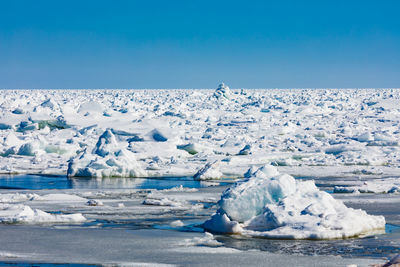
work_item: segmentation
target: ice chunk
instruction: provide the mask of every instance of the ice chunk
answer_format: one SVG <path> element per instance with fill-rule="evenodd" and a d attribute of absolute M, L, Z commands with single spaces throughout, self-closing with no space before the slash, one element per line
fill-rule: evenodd
<path fill-rule="evenodd" d="M 149 134 L 151 138 L 155 141 L 160 142 L 166 142 L 168 139 L 168 137 L 158 129 L 153 129 L 155 130 L 152 130 Z"/>
<path fill-rule="evenodd" d="M 39 148 L 39 144 L 35 142 L 29 142 L 31 143 L 26 143 L 22 145 L 19 149 L 17 154 L 19 155 L 30 156 L 35 156 L 36 153 L 37 155 Z"/>
<path fill-rule="evenodd" d="M 231 92 L 228 86 L 227 86 L 223 83 L 221 83 L 218 87 L 214 93 L 214 96 L 218 99 L 224 98 L 226 99 L 230 99 L 231 97 Z"/>
<path fill-rule="evenodd" d="M 219 179 L 221 178 L 223 174 L 220 172 L 219 167 L 220 162 L 219 161 L 215 161 L 211 163 L 210 162 L 208 163 L 197 172 L 193 177 L 194 179 L 199 180 Z"/>
<path fill-rule="evenodd" d="M 5 123 L 0 123 L 0 130 L 7 130 L 12 128 L 13 127 L 9 124 Z"/>
<path fill-rule="evenodd" d="M 47 107 L 51 109 L 53 109 L 56 105 L 53 100 L 49 98 L 50 99 L 48 99 L 41 104 L 42 107 Z"/>
<path fill-rule="evenodd" d="M 17 129 L 17 132 L 21 132 L 34 131 L 39 129 L 39 127 L 38 123 L 34 123 L 30 121 L 21 121 Z"/>
<path fill-rule="evenodd" d="M 182 245 L 187 246 L 200 246 L 204 247 L 205 246 L 210 247 L 214 247 L 214 248 L 223 246 L 223 243 L 218 242 L 211 233 L 207 232 L 205 232 L 203 237 L 196 237 L 192 239 L 186 239 Z"/>
<path fill-rule="evenodd" d="M 321 239 L 344 238 L 360 235 L 384 228 L 385 220 L 383 216 L 372 216 L 363 211 L 346 207 L 341 201 L 336 200 L 329 194 L 318 189 L 312 181 L 296 181 L 292 176 L 279 173 L 269 166 L 254 171 L 249 178 L 237 183 L 223 193 L 219 202 L 219 209 L 215 215 L 203 225 L 206 230 L 222 233 L 240 233 L 244 235 L 274 238 L 305 239 Z"/>
<path fill-rule="evenodd" d="M 11 112 L 14 114 L 18 114 L 21 115 L 19 114 L 24 114 L 24 111 L 22 109 L 18 108 L 15 109 Z"/>
<path fill-rule="evenodd" d="M 90 199 L 92 200 L 87 201 L 87 205 L 90 206 L 102 206 L 104 205 L 102 201 L 100 200 Z"/>
<path fill-rule="evenodd" d="M 71 159 L 69 163 L 68 168 L 67 175 L 70 177 L 95 177 L 99 178 L 106 177 L 142 177 L 147 175 L 135 159 L 135 155 L 131 152 L 124 149 L 122 149 L 114 153 L 111 153 L 104 157 L 94 155 L 85 151 L 81 155 Z"/>
<path fill-rule="evenodd" d="M 70 178 L 74 176 L 81 177 L 141 177 L 147 175 L 135 159 L 135 154 L 125 149 L 120 146 L 111 130 L 107 129 L 99 138 L 93 150 L 87 148 L 80 154 L 69 161 L 67 174 Z"/>
<path fill-rule="evenodd" d="M 246 146 L 245 144 L 245 147 L 239 151 L 238 155 L 247 155 L 251 154 L 251 147 L 248 143 Z"/>
<path fill-rule="evenodd" d="M 102 157 L 104 157 L 108 155 L 112 150 L 118 149 L 118 145 L 116 139 L 114 135 L 111 131 L 110 129 L 107 129 L 99 138 L 94 149 L 93 154 L 96 154 Z"/>
<path fill-rule="evenodd" d="M 366 132 L 356 137 L 356 139 L 360 142 L 368 142 L 373 140 L 373 137 L 371 133 L 370 132 Z"/>
<path fill-rule="evenodd" d="M 243 181 L 239 182 L 224 192 L 218 204 L 219 204 L 222 210 L 227 213 L 230 218 L 239 222 L 244 222 L 259 214 L 263 211 L 266 204 L 276 203 L 286 196 L 295 192 L 296 188 L 296 180 L 291 176 L 286 174 L 273 176 L 274 171 L 266 172 L 260 169 L 254 173 L 253 176 Z M 273 165 L 268 167 L 264 169 L 272 169 Z"/>
<path fill-rule="evenodd" d="M 0 223 L 73 223 L 82 222 L 86 220 L 86 219 L 81 213 L 64 215 L 60 214 L 51 214 L 43 211 L 39 209 L 33 209 L 28 206 L 20 204 L 15 205 L 5 204 L 0 204 Z"/>
<path fill-rule="evenodd" d="M 207 220 L 204 224 L 204 228 L 213 232 L 220 233 L 226 233 L 230 234 L 239 233 L 243 230 L 239 223 L 235 221 L 231 221 L 226 214 L 217 213 L 212 216 L 210 220 Z"/>
<path fill-rule="evenodd" d="M 170 226 L 175 227 L 180 227 L 184 226 L 184 223 L 180 220 L 174 220 L 176 221 L 172 221 L 170 224 Z"/>
<path fill-rule="evenodd" d="M 166 198 L 154 198 L 148 197 L 150 198 L 146 198 L 142 203 L 144 205 L 164 206 L 179 207 L 183 207 L 183 203 L 164 197 Z"/>
<path fill-rule="evenodd" d="M 187 151 L 189 154 L 194 155 L 198 153 L 199 152 L 196 144 L 188 144 L 184 145 L 178 145 L 177 148 L 183 150 Z"/>
<path fill-rule="evenodd" d="M 210 149 L 207 148 L 202 145 L 195 143 L 188 143 L 190 144 L 181 145 L 177 145 L 177 149 L 183 150 L 187 152 L 192 155 L 194 155 L 200 152 L 210 152 Z"/>

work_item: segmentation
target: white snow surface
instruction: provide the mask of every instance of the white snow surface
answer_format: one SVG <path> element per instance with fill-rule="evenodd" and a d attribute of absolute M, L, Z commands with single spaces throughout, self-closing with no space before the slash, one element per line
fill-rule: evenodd
<path fill-rule="evenodd" d="M 35 202 L 52 203 L 65 203 L 63 204 L 81 203 L 87 201 L 86 199 L 75 195 L 60 193 L 55 193 L 40 195 L 33 193 L 6 193 L 4 194 L 0 194 L 0 223 L 27 223 L 31 224 L 44 223 L 78 223 L 86 221 L 86 219 L 81 213 L 67 214 L 52 214 L 36 208 L 32 208 L 27 204 Z"/>
<path fill-rule="evenodd" d="M 383 179 L 375 179 L 361 182 L 357 185 L 349 186 L 335 186 L 334 189 L 334 193 L 399 193 L 400 191 L 400 182 L 398 178 L 387 178 Z"/>
<path fill-rule="evenodd" d="M 315 173 L 329 175 L 351 173 L 361 165 L 366 169 L 379 167 L 385 172 L 395 172 L 400 165 L 399 129 L 400 121 L 400 89 L 312 89 L 242 90 L 230 89 L 222 83 L 216 90 L 33 90 L 0 90 L 0 173 L 68 174 L 74 176 L 113 177 L 192 176 L 208 162 L 219 161 L 219 171 L 224 176 L 240 176 L 250 167 L 270 163 L 288 169 L 292 173 L 310 169 Z"/>
<path fill-rule="evenodd" d="M 219 167 L 220 163 L 217 161 L 213 161 L 215 162 L 208 163 L 203 167 L 194 175 L 194 179 L 199 180 L 204 180 L 219 179 L 224 175 L 220 172 Z"/>
<path fill-rule="evenodd" d="M 71 159 L 69 163 L 67 172 L 68 176 L 91 177 L 140 177 L 147 176 L 135 159 L 135 156 L 132 152 L 120 147 L 114 135 L 108 128 L 99 138 L 93 149 L 87 148 L 79 155 Z"/>
<path fill-rule="evenodd" d="M 319 190 L 312 181 L 305 181 L 295 180 L 291 175 L 281 174 L 272 166 L 264 166 L 253 172 L 249 169 L 248 178 L 235 184 L 223 193 L 219 202 L 219 210 L 209 220 L 204 223 L 204 229 L 219 233 L 229 233 L 272 238 L 299 239 L 326 239 L 345 238 L 362 235 L 384 229 L 385 225 L 385 220 L 383 216 L 370 216 L 364 210 L 348 208 L 339 200 L 335 200 L 329 193 Z"/>
<path fill-rule="evenodd" d="M 15 205 L 5 204 L 0 204 L 0 223 L 76 223 L 85 221 L 87 219 L 81 214 L 52 214 L 48 213 L 39 209 L 33 209 L 27 205 L 19 204 Z"/>

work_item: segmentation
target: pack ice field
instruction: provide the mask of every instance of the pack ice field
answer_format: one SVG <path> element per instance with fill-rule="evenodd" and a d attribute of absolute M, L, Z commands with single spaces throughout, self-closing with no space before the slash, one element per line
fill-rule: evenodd
<path fill-rule="evenodd" d="M 324 262 L 324 266 L 342 266 L 346 264 L 378 264 L 399 253 L 400 197 L 400 89 L 232 89 L 222 83 L 217 89 L 135 90 L 0 90 L 0 228 L 11 241 L 23 233 L 49 234 L 65 246 L 49 246 L 44 242 L 23 247 L 14 242 L 0 246 L 1 261 L 70 262 L 95 264 L 129 262 L 159 264 L 183 264 L 199 256 L 199 263 L 213 262 L 238 264 L 237 259 L 245 258 L 254 264 L 265 263 L 266 257 L 271 263 L 287 265 L 299 260 L 312 265 Z M 106 238 L 112 248 L 109 254 L 98 251 L 91 257 L 86 256 L 87 239 Z M 70 240 L 62 235 L 61 231 L 67 231 L 81 242 L 81 249 L 59 254 Z M 140 250 L 136 241 L 146 242 L 159 252 L 156 257 L 129 251 L 129 247 Z M 180 254 L 180 259 L 160 252 L 167 246 L 170 253 Z M 154 236 L 165 236 L 163 240 L 154 241 Z M 125 231 L 133 236 L 127 241 Z"/>

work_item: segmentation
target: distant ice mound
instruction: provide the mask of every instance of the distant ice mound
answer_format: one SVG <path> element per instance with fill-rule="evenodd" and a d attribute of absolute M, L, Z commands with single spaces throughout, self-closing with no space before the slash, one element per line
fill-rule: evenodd
<path fill-rule="evenodd" d="M 214 96 L 218 99 L 224 98 L 227 99 L 231 99 L 231 92 L 228 86 L 227 86 L 223 83 L 221 83 L 218 87 L 214 93 Z"/>
<path fill-rule="evenodd" d="M 134 153 L 131 152 L 121 147 L 118 143 L 114 135 L 110 129 L 107 129 L 99 138 L 95 146 L 92 150 L 88 149 L 88 148 L 80 154 L 69 161 L 68 169 L 67 173 L 69 177 L 95 177 L 99 178 L 106 177 L 142 177 L 147 176 L 145 172 L 136 161 Z"/>
<path fill-rule="evenodd" d="M 239 233 L 243 235 L 273 238 L 298 239 L 325 239 L 346 238 L 366 234 L 372 231 L 384 229 L 385 225 L 385 220 L 383 216 L 370 216 L 365 211 L 346 207 L 342 202 L 333 198 L 329 193 L 319 190 L 312 181 L 299 181 L 286 174 L 281 174 L 272 166 L 264 166 L 255 171 L 249 171 L 245 180 L 238 182 L 223 193 L 219 202 L 219 210 L 209 220 L 204 223 L 204 228 L 209 231 L 221 233 Z"/>

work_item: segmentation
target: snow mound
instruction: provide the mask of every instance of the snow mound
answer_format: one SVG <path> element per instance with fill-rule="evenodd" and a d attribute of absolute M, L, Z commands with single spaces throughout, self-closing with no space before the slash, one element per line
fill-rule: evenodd
<path fill-rule="evenodd" d="M 220 172 L 219 167 L 220 162 L 218 161 L 213 161 L 215 162 L 210 162 L 200 169 L 199 168 L 198 172 L 192 177 L 197 180 L 202 180 L 219 179 L 224 175 Z"/>
<path fill-rule="evenodd" d="M 202 146 L 196 143 L 188 143 L 190 144 L 181 145 L 177 145 L 177 149 L 183 150 L 187 152 L 192 155 L 194 155 L 200 152 L 203 152 L 207 149 Z"/>
<path fill-rule="evenodd" d="M 118 144 L 114 135 L 109 128 L 99 137 L 94 150 L 93 153 L 98 155 L 102 157 L 109 155 L 111 151 L 118 149 Z"/>
<path fill-rule="evenodd" d="M 63 215 L 59 214 L 51 214 L 43 211 L 39 209 L 33 209 L 28 206 L 21 204 L 16 205 L 4 204 L 0 204 L 0 223 L 73 223 L 82 222 L 87 219 L 80 213 Z"/>
<path fill-rule="evenodd" d="M 103 202 L 100 200 L 90 199 L 92 200 L 88 200 L 86 204 L 89 206 L 104 206 Z"/>
<path fill-rule="evenodd" d="M 152 138 L 151 139 L 157 142 L 164 142 L 168 141 L 169 137 L 168 139 L 167 135 L 158 129 L 156 129 L 152 130 L 148 135 Z"/>
<path fill-rule="evenodd" d="M 383 216 L 372 216 L 363 211 L 346 207 L 341 201 L 336 200 L 329 194 L 318 189 L 312 181 L 297 181 L 291 175 L 281 174 L 272 166 L 264 166 L 253 172 L 249 171 L 248 178 L 237 183 L 223 193 L 219 202 L 219 210 L 204 225 L 205 229 L 213 232 L 224 233 L 239 233 L 243 235 L 273 238 L 298 239 L 324 239 L 345 238 L 362 235 L 373 231 L 385 229 L 385 220 Z"/>
<path fill-rule="evenodd" d="M 38 142 L 28 142 L 30 143 L 26 143 L 21 146 L 20 147 L 17 153 L 19 155 L 30 156 L 34 156 L 39 153 L 40 149 L 40 146 Z"/>
<path fill-rule="evenodd" d="M 219 247 L 223 246 L 223 243 L 217 241 L 211 233 L 205 232 L 203 237 L 196 237 L 192 239 L 187 239 L 185 240 L 183 245 L 188 246 L 202 246 L 215 247 Z"/>
<path fill-rule="evenodd" d="M 216 90 L 215 89 L 214 96 L 218 99 L 231 99 L 231 93 L 230 88 L 223 83 L 221 83 Z"/>
<path fill-rule="evenodd" d="M 93 150 L 90 153 L 90 149 L 86 149 L 76 157 L 72 158 L 69 162 L 67 174 L 70 177 L 95 177 L 99 178 L 106 177 L 142 177 L 147 175 L 136 160 L 134 153 L 131 152 L 121 147 L 116 140 L 115 136 L 110 129 L 107 129 L 99 138 Z"/>

